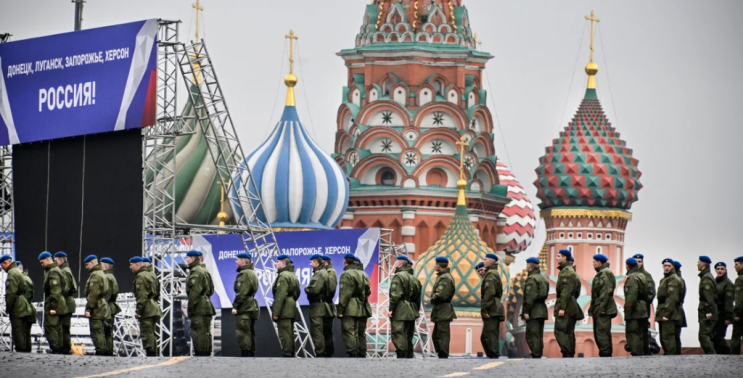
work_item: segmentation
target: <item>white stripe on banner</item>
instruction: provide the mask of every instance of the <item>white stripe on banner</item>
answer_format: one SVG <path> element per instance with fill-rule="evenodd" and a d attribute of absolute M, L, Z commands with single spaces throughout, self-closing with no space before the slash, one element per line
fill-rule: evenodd
<path fill-rule="evenodd" d="M 9 144 L 20 144 L 17 134 L 9 103 L 6 86 L 4 80 L 4 75 L 2 74 L 2 70 L 0 70 L 0 118 L 2 118 L 6 126 L 8 132 Z M 2 67 L 2 59 L 0 56 L 0 67 Z"/>
<path fill-rule="evenodd" d="M 146 73 L 147 65 L 148 64 L 157 32 L 157 20 L 152 19 L 145 22 L 142 28 L 137 35 L 134 52 L 120 109 L 114 129 L 115 131 L 124 130 L 126 122 L 126 115 L 136 92 L 139 87 L 142 80 Z"/>

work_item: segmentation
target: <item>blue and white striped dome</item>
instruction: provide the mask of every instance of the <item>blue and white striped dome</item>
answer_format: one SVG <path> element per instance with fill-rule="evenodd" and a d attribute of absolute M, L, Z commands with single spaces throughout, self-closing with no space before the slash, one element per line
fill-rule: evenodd
<path fill-rule="evenodd" d="M 313 141 L 299 120 L 295 106 L 286 106 L 283 115 L 268 139 L 256 150 L 248 155 L 246 159 L 264 206 L 264 211 L 259 214 L 259 218 L 278 228 L 299 228 L 330 229 L 335 228 L 342 218 L 347 206 L 349 194 L 349 187 L 344 173 L 340 166 Z"/>

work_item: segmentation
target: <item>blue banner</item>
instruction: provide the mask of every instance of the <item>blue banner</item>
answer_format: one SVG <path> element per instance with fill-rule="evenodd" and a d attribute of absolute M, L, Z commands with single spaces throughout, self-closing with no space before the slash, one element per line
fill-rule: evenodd
<path fill-rule="evenodd" d="M 312 269 L 310 265 L 310 257 L 315 254 L 323 254 L 331 257 L 339 280 L 343 270 L 343 256 L 347 253 L 352 253 L 359 257 L 371 282 L 372 292 L 371 302 L 375 304 L 378 282 L 379 246 L 380 231 L 377 227 L 370 229 L 354 229 L 286 232 L 276 232 L 275 236 L 281 253 L 290 256 L 294 263 L 295 271 L 301 286 L 300 305 L 309 305 L 304 289 L 308 285 L 312 275 Z M 216 308 L 231 308 L 234 297 L 234 282 L 237 275 L 235 259 L 238 253 L 245 252 L 241 236 L 237 234 L 194 236 L 191 248 L 200 250 L 204 255 L 204 262 L 213 278 L 215 290 L 212 300 Z M 266 288 L 269 295 L 276 273 L 270 270 L 256 270 L 260 283 Z M 256 296 L 260 306 L 266 306 L 260 291 Z M 338 292 L 333 300 L 337 302 Z"/>
<path fill-rule="evenodd" d="M 157 80 L 157 19 L 54 35 L 0 44 L 0 145 L 15 144 L 150 126 L 154 125 L 156 116 Z"/>

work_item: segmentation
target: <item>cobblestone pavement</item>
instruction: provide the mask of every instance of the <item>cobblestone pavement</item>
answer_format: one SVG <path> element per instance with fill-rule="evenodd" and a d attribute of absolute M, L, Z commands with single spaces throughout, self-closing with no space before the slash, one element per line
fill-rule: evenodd
<path fill-rule="evenodd" d="M 121 358 L 86 356 L 67 356 L 0 353 L 0 376 L 17 378 L 38 377 L 70 378 L 79 377 L 138 377 L 260 377 L 317 377 L 477 377 L 513 376 L 547 378 L 558 377 L 701 377 L 743 377 L 743 356 L 689 356 L 667 357 L 617 358 L 608 359 L 592 358 L 565 360 L 561 359 L 521 360 L 503 358 L 498 360 L 453 358 L 448 360 L 428 359 L 424 360 L 320 359 L 315 360 L 266 358 L 248 359 L 219 357 L 215 358 L 178 357 L 174 358 Z"/>

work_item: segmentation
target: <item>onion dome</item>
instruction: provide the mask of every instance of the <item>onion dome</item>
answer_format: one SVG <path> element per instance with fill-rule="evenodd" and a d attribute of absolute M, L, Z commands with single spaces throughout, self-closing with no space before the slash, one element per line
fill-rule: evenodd
<path fill-rule="evenodd" d="M 263 211 L 258 214 L 261 221 L 268 222 L 275 228 L 312 229 L 333 229 L 340 222 L 348 203 L 349 189 L 344 173 L 339 165 L 316 144 L 300 121 L 295 107 L 294 88 L 298 79 L 290 70 L 284 81 L 288 88 L 286 105 L 282 117 L 269 136 L 258 148 L 247 156 L 246 160 L 251 172 L 263 204 Z"/>
<path fill-rule="evenodd" d="M 505 253 L 512 254 L 516 254 L 525 251 L 534 239 L 536 220 L 532 205 L 518 179 L 514 176 L 506 165 L 499 159 L 496 160 L 496 168 L 501 185 L 508 186 L 507 195 L 511 200 L 509 204 L 505 207 L 501 214 L 506 220 L 501 232 L 497 236 L 497 244 Z"/>
<path fill-rule="evenodd" d="M 595 87 L 595 75 L 598 70 L 597 64 L 591 61 L 585 68 L 589 77 L 586 93 L 574 118 L 546 150 L 546 154 L 540 158 L 540 165 L 536 170 L 538 178 L 534 184 L 538 190 L 537 195 L 542 202 L 539 206 L 543 209 L 568 206 L 579 207 L 611 208 L 628 210 L 638 198 L 638 192 L 642 187 L 640 181 L 641 173 L 638 169 L 638 160 L 632 156 L 633 152 L 608 120 L 598 99 Z"/>

